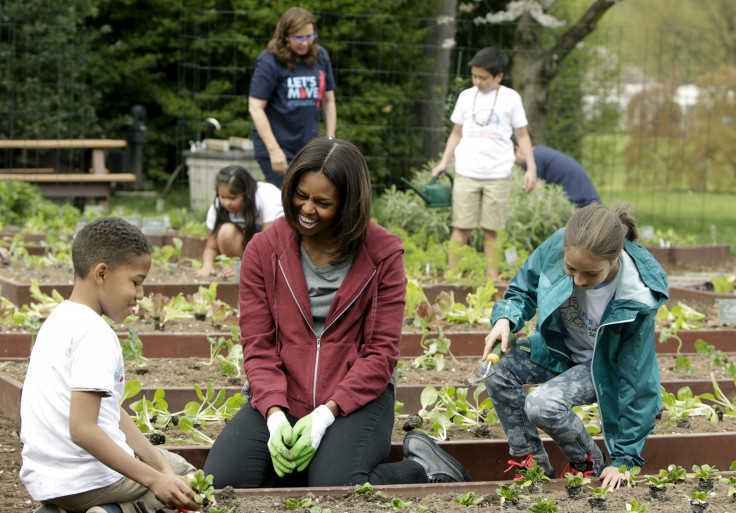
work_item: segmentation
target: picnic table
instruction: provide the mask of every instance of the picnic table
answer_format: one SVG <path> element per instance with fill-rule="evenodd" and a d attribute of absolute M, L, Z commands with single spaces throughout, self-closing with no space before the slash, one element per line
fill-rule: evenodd
<path fill-rule="evenodd" d="M 117 183 L 136 182 L 136 175 L 131 173 L 110 173 L 106 166 L 105 158 L 109 149 L 127 147 L 126 140 L 101 139 L 42 139 L 40 140 L 0 140 L 0 150 L 19 150 L 25 152 L 29 150 L 65 150 L 70 149 L 89 150 L 91 154 L 89 171 L 85 173 L 58 172 L 52 167 L 28 168 L 0 168 L 0 180 L 13 180 L 36 183 L 44 197 L 51 198 L 96 198 L 99 204 L 107 208 L 107 202 Z"/>

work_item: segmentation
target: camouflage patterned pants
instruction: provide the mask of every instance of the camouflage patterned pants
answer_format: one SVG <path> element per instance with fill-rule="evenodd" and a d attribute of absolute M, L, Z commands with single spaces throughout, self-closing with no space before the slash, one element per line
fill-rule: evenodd
<path fill-rule="evenodd" d="M 523 457 L 533 453 L 541 466 L 545 467 L 539 459 L 549 462 L 537 428 L 544 430 L 558 445 L 570 462 L 583 462 L 592 452 L 598 461 L 604 457 L 580 419 L 572 410 L 572 406 L 592 404 L 597 401 L 590 371 L 590 362 L 577 365 L 559 374 L 531 362 L 528 339 L 522 339 L 504 356 L 484 382 L 509 442 L 511 456 Z M 523 391 L 524 384 L 540 384 L 527 396 Z"/>

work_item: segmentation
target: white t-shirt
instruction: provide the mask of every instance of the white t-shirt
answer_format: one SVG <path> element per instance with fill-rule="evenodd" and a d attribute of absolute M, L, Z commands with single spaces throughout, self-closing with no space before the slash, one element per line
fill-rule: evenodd
<path fill-rule="evenodd" d="M 524 127 L 528 124 L 520 95 L 514 90 L 504 86 L 485 93 L 478 92 L 477 86 L 467 89 L 460 93 L 450 120 L 457 125 L 462 125 L 462 137 L 454 152 L 456 173 L 462 176 L 483 180 L 508 178 L 511 174 L 515 159 L 513 144 L 510 139 L 514 129 Z"/>
<path fill-rule="evenodd" d="M 255 196 L 255 204 L 257 213 L 256 224 L 259 228 L 265 223 L 270 223 L 278 218 L 283 216 L 283 210 L 281 198 L 281 190 L 274 185 L 268 182 L 258 181 Z M 215 226 L 217 211 L 220 205 L 219 198 L 215 198 L 215 200 L 210 206 L 207 213 L 206 221 L 206 225 L 209 230 L 213 230 Z M 238 213 L 236 214 L 229 214 L 231 222 L 244 229 L 244 220 L 242 214 Z"/>
<path fill-rule="evenodd" d="M 559 307 L 567 333 L 565 340 L 566 345 L 570 349 L 572 361 L 577 364 L 592 360 L 593 352 L 598 328 L 605 310 L 616 292 L 621 272 L 621 265 L 615 278 L 604 285 L 600 285 L 593 289 L 587 290 L 574 286 L 572 296 Z"/>
<path fill-rule="evenodd" d="M 97 424 L 115 443 L 133 457 L 133 450 L 127 445 L 125 436 L 119 427 L 120 415 L 119 403 L 123 395 L 125 383 L 124 362 L 118 337 L 101 316 L 85 305 L 66 300 L 52 312 L 39 330 L 32 352 L 22 392 L 20 437 L 23 444 L 20 478 L 33 498 L 38 501 L 79 493 L 110 485 L 124 477 L 99 461 L 71 440 L 69 429 L 69 409 L 72 390 L 98 391 L 103 393 Z"/>

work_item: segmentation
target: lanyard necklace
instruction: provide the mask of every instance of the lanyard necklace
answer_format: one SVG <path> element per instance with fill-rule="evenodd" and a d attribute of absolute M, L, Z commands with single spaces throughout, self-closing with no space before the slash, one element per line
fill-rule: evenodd
<path fill-rule="evenodd" d="M 486 126 L 490 123 L 495 110 L 496 101 L 500 92 L 500 86 L 496 91 L 496 95 L 495 95 L 491 110 L 485 123 L 481 123 L 475 120 L 475 106 L 479 90 L 477 88 L 474 98 L 472 107 L 473 117 L 477 126 L 482 127 Z"/>

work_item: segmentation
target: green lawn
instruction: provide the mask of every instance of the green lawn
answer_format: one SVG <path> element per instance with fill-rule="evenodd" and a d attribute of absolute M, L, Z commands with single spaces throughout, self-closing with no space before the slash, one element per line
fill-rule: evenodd
<path fill-rule="evenodd" d="M 622 152 L 628 142 L 628 134 L 612 135 L 590 134 L 585 140 L 583 148 L 583 164 L 593 180 L 604 204 L 611 207 L 616 201 L 624 201 L 632 205 L 640 225 L 650 225 L 665 231 L 670 229 L 680 236 L 694 236 L 696 244 L 709 244 L 715 242 L 730 245 L 732 254 L 736 254 L 736 194 L 720 193 L 698 193 L 686 191 L 660 190 L 627 187 L 625 179 L 625 165 Z M 661 183 L 662 188 L 673 184 Z"/>

